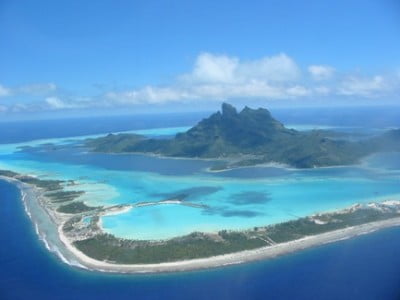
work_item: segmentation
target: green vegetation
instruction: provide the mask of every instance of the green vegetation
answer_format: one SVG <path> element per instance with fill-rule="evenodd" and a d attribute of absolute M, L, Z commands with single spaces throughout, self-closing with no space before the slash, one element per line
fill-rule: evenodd
<path fill-rule="evenodd" d="M 62 185 L 63 181 L 57 180 L 42 180 L 35 177 L 27 176 L 19 176 L 17 179 L 22 182 L 29 184 L 35 185 L 36 187 L 45 189 L 47 191 L 54 191 L 63 189 Z"/>
<path fill-rule="evenodd" d="M 11 171 L 5 170 L 0 170 L 0 176 L 11 177 L 12 177 L 12 178 L 17 176 L 20 174 Z"/>
<path fill-rule="evenodd" d="M 0 176 L 4 176 L 12 178 L 15 178 L 20 181 L 29 184 L 31 184 L 46 191 L 45 196 L 53 203 L 60 203 L 69 202 L 74 200 L 85 193 L 84 191 L 67 191 L 63 190 L 63 185 L 75 185 L 74 181 L 48 180 L 43 180 L 36 177 L 31 176 L 27 176 L 21 175 L 15 172 L 6 170 L 0 170 Z M 83 202 L 75 202 L 67 205 L 61 206 L 59 209 L 60 212 L 71 213 L 87 211 L 94 209 L 94 208 L 86 206 Z"/>
<path fill-rule="evenodd" d="M 145 138 L 135 134 L 120 134 L 116 135 L 112 134 L 108 134 L 107 136 L 94 139 L 89 139 L 86 141 L 86 145 L 91 148 L 98 152 L 125 152 L 127 148 L 129 148 L 132 143 L 137 143 Z"/>
<path fill-rule="evenodd" d="M 73 181 L 49 180 L 43 180 L 35 177 L 29 176 L 23 176 L 17 173 L 11 171 L 5 170 L 0 170 L 0 176 L 5 176 L 15 178 L 22 182 L 36 186 L 36 187 L 44 189 L 47 193 L 44 195 L 54 203 L 61 203 L 73 201 L 84 193 L 84 191 L 67 191 L 63 190 L 63 184 L 73 185 L 75 183 Z M 68 204 L 62 205 L 57 209 L 58 212 L 72 214 L 76 214 L 94 210 L 99 208 L 97 207 L 91 207 L 86 205 L 82 202 L 78 201 L 79 202 L 73 202 Z"/>
<path fill-rule="evenodd" d="M 356 163 L 362 157 L 380 151 L 400 151 L 400 130 L 393 130 L 381 136 L 364 141 L 354 142 L 339 139 L 327 131 L 319 131 L 301 132 L 286 128 L 278 121 L 273 118 L 267 109 L 251 109 L 247 107 L 238 113 L 233 106 L 223 103 L 222 112 L 218 112 L 203 120 L 186 132 L 178 134 L 172 139 L 147 139 L 142 136 L 127 134 L 110 135 L 96 139 L 88 140 L 86 145 L 94 151 L 103 152 L 135 152 L 152 153 L 175 157 L 210 158 L 225 159 L 229 162 L 217 164 L 213 169 L 217 170 L 242 166 L 248 166 L 270 162 L 277 162 L 300 168 L 306 168 L 324 166 L 346 165 Z"/>
<path fill-rule="evenodd" d="M 309 217 L 264 227 L 256 227 L 247 231 L 228 231 L 224 230 L 212 235 L 201 233 L 193 233 L 189 235 L 164 241 L 148 241 L 120 239 L 108 234 L 99 234 L 94 237 L 74 242 L 77 248 L 90 257 L 100 260 L 123 264 L 156 263 L 208 257 L 218 255 L 253 249 L 298 239 L 307 236 L 319 234 L 348 227 L 400 216 L 398 208 L 383 206 L 379 209 L 367 207 L 361 207 L 353 210 L 315 216 L 321 223 L 317 223 Z"/>
<path fill-rule="evenodd" d="M 267 228 L 268 236 L 277 243 L 285 242 L 311 235 L 314 235 L 336 230 L 359 225 L 371 222 L 378 221 L 400 216 L 400 214 L 396 211 L 392 211 L 382 212 L 378 210 L 365 208 L 366 209 L 359 209 L 353 212 L 349 213 L 342 212 L 324 216 L 319 219 L 325 219 L 326 224 L 316 224 L 309 218 L 304 218 L 274 225 Z"/>
<path fill-rule="evenodd" d="M 80 191 L 56 191 L 58 192 L 47 193 L 46 196 L 48 198 L 54 203 L 58 203 L 72 201 L 74 200 L 85 193 L 86 192 Z"/>
<path fill-rule="evenodd" d="M 76 241 L 74 245 L 89 256 L 99 260 L 111 261 L 122 264 L 145 263 L 156 263 L 213 256 L 215 255 L 262 247 L 266 245 L 265 241 L 255 238 L 249 238 L 243 233 L 224 234 L 226 239 L 222 241 L 217 241 L 207 236 L 200 233 L 194 233 L 182 239 L 175 239 L 160 243 L 138 241 L 122 240 L 107 234 L 98 235 L 92 238 L 81 241 Z"/>
<path fill-rule="evenodd" d="M 74 202 L 64 205 L 60 206 L 57 210 L 58 212 L 70 214 L 75 214 L 90 211 L 97 209 L 97 207 L 92 207 L 88 206 L 82 202 L 78 201 L 80 202 Z"/>
<path fill-rule="evenodd" d="M 69 232 L 75 230 L 74 225 L 82 220 L 82 216 L 74 216 L 72 217 L 64 223 L 62 230 L 65 232 Z"/>

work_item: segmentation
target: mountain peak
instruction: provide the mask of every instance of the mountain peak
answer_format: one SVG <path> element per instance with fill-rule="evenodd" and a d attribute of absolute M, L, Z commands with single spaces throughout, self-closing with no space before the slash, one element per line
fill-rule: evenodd
<path fill-rule="evenodd" d="M 362 157 L 380 151 L 400 151 L 400 130 L 391 131 L 383 135 L 361 142 L 355 142 L 331 139 L 322 132 L 303 133 L 292 129 L 288 129 L 271 115 L 267 109 L 261 108 L 254 109 L 246 107 L 238 113 L 235 107 L 223 102 L 221 110 L 202 120 L 186 132 L 177 134 L 174 139 L 148 139 L 137 135 L 127 134 L 110 135 L 89 141 L 89 147 L 95 147 L 96 151 L 105 152 L 144 152 L 176 157 L 219 158 L 234 158 L 233 163 L 229 162 L 218 169 L 254 165 L 267 162 L 278 162 L 302 168 L 355 164 Z"/>
<path fill-rule="evenodd" d="M 222 106 L 222 112 L 223 116 L 233 116 L 237 115 L 237 111 L 235 107 L 227 103 L 223 103 Z"/>
<path fill-rule="evenodd" d="M 270 111 L 264 108 L 253 109 L 248 107 L 249 106 L 245 106 L 241 112 L 239 113 L 243 115 L 248 114 L 255 114 L 264 115 L 265 117 L 272 118 Z"/>

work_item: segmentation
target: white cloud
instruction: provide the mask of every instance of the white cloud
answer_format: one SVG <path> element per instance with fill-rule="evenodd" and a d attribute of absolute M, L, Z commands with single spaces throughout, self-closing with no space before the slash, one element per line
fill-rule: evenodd
<path fill-rule="evenodd" d="M 332 67 L 323 65 L 312 65 L 308 67 L 308 70 L 314 80 L 326 80 L 330 79 L 333 75 L 335 71 L 336 70 Z"/>
<path fill-rule="evenodd" d="M 14 103 L 5 107 L 5 111 L 12 112 L 29 112 L 46 111 L 50 111 L 70 109 L 91 107 L 96 106 L 96 103 L 93 101 L 88 102 L 86 98 L 79 97 L 77 98 L 68 98 L 64 100 L 59 97 L 54 96 L 50 96 L 40 101 L 36 101 L 23 103 L 20 102 Z M 0 107 L 0 113 L 2 108 Z"/>
<path fill-rule="evenodd" d="M 237 58 L 220 55 L 215 55 L 208 53 L 203 53 L 197 57 L 193 72 L 184 78 L 200 82 L 230 82 L 234 81 L 235 77 L 235 73 L 237 69 L 239 64 L 239 60 Z"/>
<path fill-rule="evenodd" d="M 203 53 L 198 56 L 196 60 L 192 71 L 179 77 L 180 80 L 173 85 L 164 87 L 149 86 L 128 91 L 106 93 L 105 98 L 117 104 L 152 104 L 170 102 L 195 100 L 195 99 L 218 100 L 233 98 L 263 98 L 276 99 L 289 98 L 308 95 L 310 92 L 307 88 L 291 83 L 300 77 L 300 70 L 295 61 L 285 54 L 280 54 L 255 60 L 242 62 L 238 58 L 224 55 L 216 55 L 208 53 Z"/>
<path fill-rule="evenodd" d="M 24 85 L 17 88 L 15 89 L 20 93 L 34 95 L 40 95 L 45 94 L 56 91 L 57 87 L 54 83 L 33 83 L 35 84 Z"/>
<path fill-rule="evenodd" d="M 118 92 L 110 92 L 105 95 L 106 98 L 111 100 L 117 103 L 124 104 L 147 104 L 145 103 L 153 104 L 173 101 L 177 101 L 192 98 L 193 96 L 183 89 L 175 87 L 156 87 L 148 86 L 143 88 L 135 90 L 130 91 Z"/>
<path fill-rule="evenodd" d="M 261 80 L 272 82 L 273 81 L 282 82 L 293 81 L 299 78 L 301 73 L 299 68 L 293 59 L 285 54 L 281 53 L 281 54 L 269 57 L 265 57 L 260 59 L 241 63 L 238 68 L 238 77 L 243 79 L 245 81 L 256 79 Z"/>
<path fill-rule="evenodd" d="M 192 88 L 191 93 L 195 98 L 208 99 L 223 100 L 231 98 L 280 98 L 284 97 L 285 91 L 282 87 L 279 87 L 271 85 L 266 82 L 262 81 L 253 80 L 253 81 L 240 84 L 230 84 L 208 85 L 200 85 Z"/>
<path fill-rule="evenodd" d="M 311 94 L 312 92 L 312 91 L 304 87 L 299 85 L 296 85 L 287 89 L 287 94 L 291 96 L 298 97 L 306 96 Z"/>
<path fill-rule="evenodd" d="M 6 87 L 0 84 L 0 97 L 14 96 L 23 95 L 33 95 L 31 96 L 39 95 L 43 95 L 48 94 L 57 90 L 57 86 L 53 83 L 35 83 L 33 84 L 23 85 L 11 88 L 10 87 Z"/>
<path fill-rule="evenodd" d="M 61 98 L 55 97 L 47 97 L 45 100 L 45 102 L 51 110 L 52 109 L 56 110 L 61 109 L 70 108 L 74 107 L 72 105 L 65 102 L 60 99 Z"/>
<path fill-rule="evenodd" d="M 193 100 L 215 100 L 217 101 L 238 98 L 259 99 L 286 99 L 296 97 L 303 97 L 312 94 L 312 90 L 300 85 L 291 85 L 287 86 L 273 85 L 263 81 L 252 80 L 254 81 L 238 84 L 225 84 L 221 83 L 217 84 L 212 83 L 193 85 L 186 87 L 153 87 L 149 86 L 142 89 L 122 92 L 112 92 L 105 95 L 106 98 L 116 104 L 157 104 L 169 102 L 185 102 Z"/>
<path fill-rule="evenodd" d="M 249 82 L 255 80 L 259 80 L 271 82 L 276 81 L 282 82 L 295 80 L 299 78 L 300 74 L 300 70 L 294 60 L 285 54 L 281 54 L 263 58 L 256 60 L 244 61 L 240 61 L 239 58 L 223 55 L 216 55 L 208 53 L 203 53 L 197 57 L 193 71 L 189 74 L 185 74 L 181 77 L 184 82 L 193 84 L 197 83 L 238 83 Z"/>
<path fill-rule="evenodd" d="M 8 111 L 20 111 L 57 110 L 96 107 L 110 107 L 137 105 L 148 105 L 170 103 L 190 103 L 194 101 L 216 101 L 236 99 L 258 100 L 317 99 L 329 96 L 336 96 L 338 100 L 347 96 L 355 96 L 355 98 L 362 98 L 383 95 L 390 91 L 398 92 L 400 73 L 371 76 L 373 77 L 347 76 L 339 72 L 335 74 L 335 69 L 327 65 L 311 65 L 304 71 L 309 72 L 309 76 L 302 76 L 302 71 L 294 60 L 284 53 L 245 61 L 233 56 L 202 53 L 196 59 L 191 70 L 180 76 L 171 84 L 163 86 L 155 86 L 149 85 L 130 90 L 110 91 L 96 97 L 91 96 L 85 97 L 58 93 L 58 87 L 52 83 L 39 83 L 16 87 L 11 89 L 0 85 L 0 96 L 19 95 L 42 95 L 42 100 L 29 103 L 25 101 L 8 106 Z"/>
<path fill-rule="evenodd" d="M 370 97 L 379 95 L 389 90 L 390 86 L 383 76 L 377 75 L 370 78 L 365 78 L 352 76 L 347 78 L 343 81 L 341 83 L 338 89 L 338 93 L 341 95 L 352 96 L 359 96 Z"/>
<path fill-rule="evenodd" d="M 10 89 L 0 84 L 0 97 L 6 97 L 11 95 L 12 93 Z"/>

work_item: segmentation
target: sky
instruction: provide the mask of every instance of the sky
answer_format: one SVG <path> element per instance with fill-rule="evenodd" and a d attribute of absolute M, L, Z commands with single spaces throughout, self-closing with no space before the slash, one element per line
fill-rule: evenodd
<path fill-rule="evenodd" d="M 47 116 L 57 116 L 211 110 L 224 101 L 239 105 L 272 107 L 394 105 L 400 104 L 400 0 L 294 1 L 285 0 L 243 1 L 228 0 L 176 1 L 104 1 L 0 0 L 0 118 L 35 118 Z"/>

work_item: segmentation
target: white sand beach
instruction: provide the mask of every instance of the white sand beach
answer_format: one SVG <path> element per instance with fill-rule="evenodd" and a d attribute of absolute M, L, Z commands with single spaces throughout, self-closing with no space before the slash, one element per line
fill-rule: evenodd
<path fill-rule="evenodd" d="M 44 208 L 53 222 L 58 231 L 58 236 L 65 248 L 79 263 L 72 264 L 92 270 L 104 272 L 127 273 L 141 273 L 172 272 L 187 271 L 191 270 L 212 268 L 272 258 L 308 248 L 317 246 L 369 233 L 381 229 L 400 225 L 400 218 L 393 218 L 381 221 L 368 223 L 361 225 L 311 236 L 309 236 L 296 240 L 255 249 L 205 258 L 153 264 L 118 264 L 92 259 L 74 247 L 70 240 L 66 237 L 62 230 L 62 227 L 66 219 L 57 217 L 48 209 Z M 33 186 L 5 177 L 0 178 L 11 182 L 17 185 L 24 193 L 26 198 L 40 202 L 41 191 Z M 118 212 L 120 212 L 131 208 L 127 207 Z M 69 261 L 63 259 L 64 263 Z"/>

